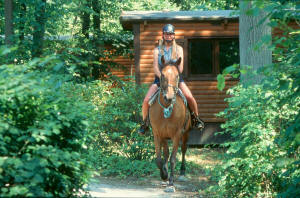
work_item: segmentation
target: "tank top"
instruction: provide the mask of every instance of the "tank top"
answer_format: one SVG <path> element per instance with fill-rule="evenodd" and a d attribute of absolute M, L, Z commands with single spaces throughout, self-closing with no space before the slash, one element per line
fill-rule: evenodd
<path fill-rule="evenodd" d="M 167 62 L 171 61 L 175 63 L 177 61 L 175 60 L 171 60 L 172 53 L 173 47 L 172 45 L 168 50 L 167 50 L 165 46 L 163 46 L 164 50 L 163 48 L 164 52 L 164 56 L 165 62 Z M 158 61 L 159 69 L 161 70 L 163 66 L 161 60 L 161 55 L 162 57 L 161 50 L 161 46 L 158 46 Z"/>

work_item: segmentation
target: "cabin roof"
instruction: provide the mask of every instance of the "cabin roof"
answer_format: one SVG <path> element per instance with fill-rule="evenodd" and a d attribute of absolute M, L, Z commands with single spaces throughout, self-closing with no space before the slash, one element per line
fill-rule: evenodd
<path fill-rule="evenodd" d="M 149 22 L 180 22 L 203 21 L 217 21 L 226 19 L 233 20 L 238 20 L 238 15 L 237 10 L 218 10 L 214 11 L 123 11 L 120 17 L 120 21 L 122 25 L 125 30 L 132 30 L 132 25 L 135 23 L 141 23 L 146 21 Z"/>

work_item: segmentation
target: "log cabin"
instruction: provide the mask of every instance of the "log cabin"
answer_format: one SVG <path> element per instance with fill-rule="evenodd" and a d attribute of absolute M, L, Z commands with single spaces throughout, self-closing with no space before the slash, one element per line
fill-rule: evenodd
<path fill-rule="evenodd" d="M 176 42 L 183 47 L 184 55 L 184 67 L 183 76 L 186 83 L 192 92 L 198 104 L 199 116 L 206 122 L 206 127 L 203 133 L 195 130 L 191 131 L 189 141 L 189 145 L 216 144 L 223 142 L 230 137 L 227 135 L 215 135 L 216 131 L 221 131 L 220 126 L 225 120 L 216 116 L 217 113 L 224 110 L 227 106 L 224 99 L 231 96 L 225 94 L 227 90 L 239 82 L 238 79 L 226 78 L 226 88 L 222 91 L 217 90 L 217 76 L 225 68 L 235 63 L 239 63 L 239 19 L 237 11 L 229 10 L 220 10 L 218 11 L 134 11 L 123 12 L 119 18 L 124 30 L 128 30 L 133 31 L 134 37 L 134 60 L 127 60 L 121 57 L 115 61 L 123 62 L 130 72 L 134 75 L 136 84 L 150 84 L 154 81 L 153 60 L 153 50 L 158 44 L 158 40 L 162 38 L 162 27 L 169 23 L 175 26 L 175 32 Z M 120 71 L 113 73 L 122 77 L 129 74 Z"/>

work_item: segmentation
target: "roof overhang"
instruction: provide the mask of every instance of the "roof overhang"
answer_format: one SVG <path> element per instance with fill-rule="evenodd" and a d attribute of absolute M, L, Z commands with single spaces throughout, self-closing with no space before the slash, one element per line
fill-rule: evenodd
<path fill-rule="evenodd" d="M 120 17 L 120 21 L 122 25 L 125 30 L 132 30 L 133 24 L 136 24 L 148 22 L 160 22 L 164 23 L 169 22 L 184 22 L 207 21 L 216 21 L 231 20 L 238 21 L 239 16 L 237 10 L 219 10 L 215 11 L 123 11 Z"/>

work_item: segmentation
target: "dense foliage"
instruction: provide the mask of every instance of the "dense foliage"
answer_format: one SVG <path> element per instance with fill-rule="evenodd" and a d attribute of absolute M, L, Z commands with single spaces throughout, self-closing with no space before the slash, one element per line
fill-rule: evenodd
<path fill-rule="evenodd" d="M 81 88 L 81 91 L 85 99 L 92 101 L 95 107 L 94 112 L 95 118 L 92 125 L 90 127 L 94 137 L 89 146 L 92 152 L 97 156 L 93 158 L 96 167 L 100 170 L 101 174 L 108 175 L 118 175 L 122 176 L 137 175 L 141 175 L 149 173 L 153 168 L 153 164 L 150 163 L 154 155 L 154 148 L 152 144 L 152 138 L 148 136 L 142 137 L 137 133 L 138 123 L 141 118 L 140 114 L 142 101 L 145 94 L 146 89 L 142 87 L 138 87 L 132 82 L 115 81 L 114 82 L 110 81 L 96 81 Z M 77 86 L 75 89 L 79 90 Z"/>
<path fill-rule="evenodd" d="M 238 7 L 239 1 L 237 0 L 169 0 L 175 3 L 181 10 L 237 10 L 239 6 Z"/>
<path fill-rule="evenodd" d="M 41 60 L 36 59 L 25 64 L 21 65 L 1 65 L 0 70 L 0 137 L 1 141 L 0 148 L 0 187 L 0 197 L 15 196 L 33 196 L 43 197 L 47 196 L 64 197 L 79 194 L 87 180 L 89 174 L 89 163 L 83 155 L 88 137 L 87 125 L 88 109 L 91 107 L 80 97 L 72 97 L 68 84 L 64 83 L 65 79 L 63 73 L 59 75 L 60 71 L 60 63 L 52 58 L 39 59 Z"/>
<path fill-rule="evenodd" d="M 300 166 L 300 149 L 299 119 L 300 103 L 300 75 L 300 45 L 299 47 L 300 36 L 299 31 L 290 27 L 289 24 L 297 16 L 294 11 L 285 9 L 290 8 L 291 4 L 280 4 L 276 2 L 266 6 L 259 3 L 260 7 L 269 11 L 272 18 L 270 25 L 274 28 L 280 28 L 283 33 L 273 38 L 273 43 L 270 47 L 273 51 L 274 63 L 263 67 L 257 72 L 264 76 L 264 81 L 260 84 L 253 85 L 241 83 L 227 92 L 233 96 L 227 100 L 229 104 L 228 108 L 219 115 L 227 119 L 226 123 L 222 125 L 225 131 L 233 136 L 232 142 L 226 143 L 225 146 L 229 146 L 227 153 L 227 157 L 219 168 L 215 172 L 215 178 L 219 184 L 211 189 L 219 197 L 300 197 Z M 258 47 L 262 45 L 269 45 L 271 37 L 265 37 L 263 41 L 257 44 Z M 236 66 L 233 66 L 225 72 L 233 71 Z M 256 7 L 248 13 L 255 13 Z"/>
<path fill-rule="evenodd" d="M 143 175 L 151 173 L 155 170 L 155 164 L 151 162 L 154 155 L 154 150 L 151 137 L 141 137 L 136 133 L 137 125 L 140 120 L 141 105 L 146 88 L 136 87 L 133 82 L 124 82 L 118 79 L 107 81 L 95 81 L 78 84 L 70 74 L 76 74 L 73 67 L 68 66 L 57 56 L 34 60 L 22 65 L 2 65 L 0 72 L 1 77 L 0 86 L 1 95 L 0 100 L 0 136 L 3 141 L 0 148 L 1 186 L 0 192 L 1 196 L 72 196 L 84 192 L 83 186 L 88 182 L 92 170 L 98 170 L 101 174 L 125 176 L 134 175 Z M 12 54 L 7 53 L 4 58 Z M 5 49 L 3 53 L 10 51 Z"/>
<path fill-rule="evenodd" d="M 151 136 L 139 137 L 136 132 L 141 116 L 141 104 L 147 88 L 137 87 L 131 82 L 124 82 L 110 75 L 110 68 L 122 67 L 112 61 L 115 56 L 132 56 L 133 33 L 122 31 L 119 18 L 122 11 L 133 10 L 205 10 L 238 9 L 238 0 L 144 0 L 140 1 L 128 0 L 66 0 L 60 1 L 32 0 L 15 0 L 12 12 L 13 20 L 12 51 L 1 50 L 0 65 L 0 196 L 54 196 L 58 197 L 75 196 L 84 191 L 83 187 L 88 181 L 91 169 L 95 168 L 100 174 L 125 176 L 132 175 L 140 176 L 152 173 L 156 168 L 153 162 L 154 151 Z M 259 0 L 257 5 L 249 14 L 257 14 L 259 9 L 266 9 L 274 19 L 270 26 L 284 30 L 282 36 L 273 39 L 274 64 L 262 68 L 260 72 L 266 77 L 263 84 L 245 87 L 242 83 L 230 90 L 229 107 L 220 115 L 228 120 L 223 126 L 225 131 L 233 135 L 233 141 L 225 145 L 229 147 L 226 160 L 215 172 L 215 178 L 218 184 L 210 190 L 218 197 L 299 197 L 300 166 L 299 153 L 300 138 L 299 97 L 299 66 L 300 60 L 299 31 L 288 28 L 289 20 L 298 16 L 293 9 L 294 1 L 277 0 L 269 4 Z M 4 43 L 4 1 L 0 1 L 0 46 Z M 236 70 L 238 64 L 224 70 L 224 75 L 218 76 L 220 89 L 224 86 L 226 74 L 234 72 L 234 77 L 238 77 Z M 272 38 L 266 37 L 257 47 L 270 42 Z"/>
<path fill-rule="evenodd" d="M 127 1 L 77 0 L 52 1 L 40 0 L 36 1 L 22 0 L 13 1 L 13 10 L 8 9 L 6 14 L 12 11 L 13 21 L 13 33 L 9 39 L 14 50 L 0 57 L 1 71 L 0 89 L 1 93 L 0 108 L 0 124 L 1 146 L 0 170 L 1 196 L 74 196 L 83 190 L 83 185 L 88 182 L 90 168 L 94 168 L 107 175 L 143 175 L 154 169 L 154 164 L 150 163 L 153 155 L 153 149 L 151 137 L 139 137 L 136 132 L 137 124 L 140 120 L 141 102 L 145 88 L 135 88 L 134 83 L 123 82 L 110 75 L 110 68 L 123 67 L 113 62 L 113 57 L 120 56 L 132 56 L 132 45 L 133 37 L 131 32 L 123 32 L 119 20 L 122 10 L 178 9 L 167 1 Z M 4 44 L 4 1 L 0 1 L 0 45 Z M 48 56 L 52 58 L 43 58 Z"/>

